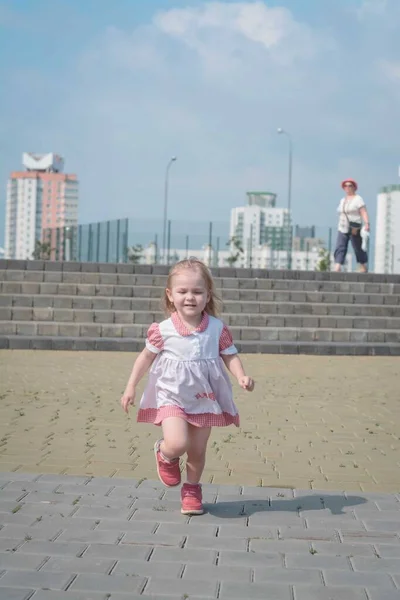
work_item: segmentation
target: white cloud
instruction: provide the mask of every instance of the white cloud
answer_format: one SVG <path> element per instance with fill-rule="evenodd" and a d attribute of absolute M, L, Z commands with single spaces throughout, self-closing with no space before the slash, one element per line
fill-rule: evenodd
<path fill-rule="evenodd" d="M 289 29 L 294 27 L 294 22 L 289 11 L 283 8 L 268 8 L 263 2 L 228 4 L 220 2 L 211 2 L 201 8 L 191 9 L 177 9 L 157 14 L 155 24 L 163 31 L 171 35 L 182 38 L 186 42 L 190 42 L 202 30 L 214 29 L 234 32 L 239 34 L 251 41 L 260 43 L 267 48 L 271 47 L 279 43 Z"/>
<path fill-rule="evenodd" d="M 391 61 L 385 60 L 378 63 L 383 73 L 390 81 L 395 82 L 400 82 L 400 61 Z"/>
<path fill-rule="evenodd" d="M 243 46 L 247 44 L 258 44 L 274 61 L 288 63 L 310 57 L 315 53 L 322 40 L 306 25 L 296 21 L 290 11 L 282 7 L 269 8 L 263 1 L 234 3 L 214 2 L 206 3 L 200 8 L 175 9 L 158 13 L 154 20 L 155 26 L 161 31 L 197 51 L 200 56 L 212 66 L 222 55 L 237 64 Z"/>
<path fill-rule="evenodd" d="M 368 18 L 385 15 L 387 11 L 388 7 L 388 0 L 363 0 L 360 7 L 356 8 L 356 13 L 359 19 L 362 20 Z"/>

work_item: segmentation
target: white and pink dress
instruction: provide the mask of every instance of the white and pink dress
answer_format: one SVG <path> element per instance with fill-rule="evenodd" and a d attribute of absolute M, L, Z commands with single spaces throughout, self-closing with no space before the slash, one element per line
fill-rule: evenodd
<path fill-rule="evenodd" d="M 239 416 L 233 400 L 232 387 L 221 355 L 232 355 L 237 353 L 230 331 L 222 321 L 204 312 L 200 325 L 191 333 L 182 322 L 175 311 L 170 317 L 159 324 L 153 322 L 148 331 L 146 342 L 147 349 L 158 355 L 153 363 L 149 373 L 148 381 L 141 399 L 137 418 L 138 422 L 152 423 L 160 426 L 164 418 L 175 416 L 183 418 L 191 424 L 200 427 L 239 425 Z"/>

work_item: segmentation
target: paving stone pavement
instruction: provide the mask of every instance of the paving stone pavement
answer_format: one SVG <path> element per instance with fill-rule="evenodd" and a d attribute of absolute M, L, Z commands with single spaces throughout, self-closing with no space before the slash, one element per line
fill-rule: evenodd
<path fill-rule="evenodd" d="M 246 370 L 256 379 L 256 389 L 252 395 L 234 386 L 235 397 L 241 417 L 241 428 L 214 428 L 209 446 L 204 482 L 217 484 L 263 486 L 371 492 L 398 492 L 400 488 L 400 395 L 399 391 L 400 357 L 387 357 L 243 355 Z M 136 424 L 136 408 L 127 417 L 120 408 L 119 400 L 129 375 L 135 355 L 126 353 L 21 351 L 0 351 L 0 469 L 4 471 L 135 478 L 152 478 L 155 474 L 152 446 L 161 431 L 153 425 Z"/>
<path fill-rule="evenodd" d="M 164 600 L 203 599 L 344 600 L 400 600 L 400 494 L 338 492 L 322 490 L 299 490 L 206 484 L 203 489 L 207 513 L 199 518 L 180 515 L 179 489 L 165 489 L 159 481 L 14 472 L 1 472 L 0 480 L 0 600 L 135 600 L 141 598 Z"/>
<path fill-rule="evenodd" d="M 152 479 L 155 471 L 151 447 L 160 430 L 150 426 L 136 425 L 134 410 L 128 420 L 119 407 L 119 398 L 135 357 L 124 354 L 0 351 L 0 600 L 90 600 L 183 599 L 364 600 L 400 600 L 400 539 L 399 358 L 276 356 L 243 356 L 247 369 L 257 380 L 256 392 L 248 395 L 235 387 L 235 397 L 242 417 L 241 428 L 214 429 L 203 487 L 207 513 L 199 518 L 180 515 L 179 489 L 167 489 Z"/>

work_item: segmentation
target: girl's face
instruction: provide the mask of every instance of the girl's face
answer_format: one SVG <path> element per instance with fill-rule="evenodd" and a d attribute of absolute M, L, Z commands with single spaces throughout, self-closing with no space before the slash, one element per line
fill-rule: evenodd
<path fill-rule="evenodd" d="M 197 317 L 202 314 L 210 298 L 210 295 L 206 286 L 204 279 L 199 271 L 195 269 L 185 268 L 173 275 L 172 279 L 171 288 L 166 290 L 168 298 L 173 304 L 179 315 L 186 319 Z"/>

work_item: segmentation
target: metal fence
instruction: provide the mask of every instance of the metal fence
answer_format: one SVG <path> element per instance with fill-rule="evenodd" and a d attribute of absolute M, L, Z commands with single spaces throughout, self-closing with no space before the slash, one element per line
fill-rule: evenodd
<path fill-rule="evenodd" d="M 212 248 L 212 254 L 218 254 L 221 250 L 226 249 L 229 241 L 229 224 L 225 222 L 213 222 L 167 221 L 165 249 L 162 244 L 163 234 L 163 220 L 147 220 L 119 219 L 114 220 L 47 230 L 43 231 L 43 239 L 51 242 L 54 258 L 61 260 L 69 260 L 85 262 L 131 262 L 145 263 L 149 261 L 153 264 L 169 264 L 176 261 L 178 257 L 187 256 L 204 251 L 205 247 Z"/>
<path fill-rule="evenodd" d="M 43 231 L 43 238 L 51 242 L 52 248 L 51 258 L 58 260 L 67 260 L 83 262 L 97 262 L 151 264 L 170 264 L 191 256 L 198 256 L 210 266 L 227 266 L 284 269 L 290 264 L 294 270 L 314 270 L 319 265 L 323 251 L 329 268 L 333 267 L 333 252 L 335 244 L 336 228 L 328 227 L 305 227 L 293 226 L 291 234 L 292 244 L 290 251 L 268 244 L 257 244 L 256 233 L 254 239 L 236 240 L 230 238 L 229 223 L 216 221 L 186 221 L 180 220 L 168 221 L 165 239 L 165 248 L 163 248 L 163 220 L 155 220 L 120 219 Z M 352 253 L 350 249 L 344 270 L 352 270 Z M 390 265 L 395 264 L 396 258 L 391 258 Z"/>

